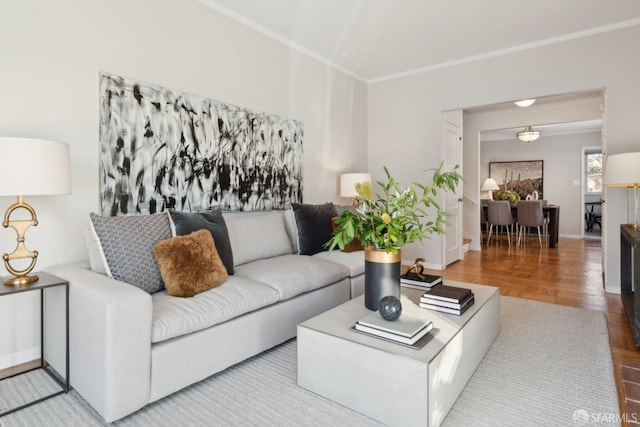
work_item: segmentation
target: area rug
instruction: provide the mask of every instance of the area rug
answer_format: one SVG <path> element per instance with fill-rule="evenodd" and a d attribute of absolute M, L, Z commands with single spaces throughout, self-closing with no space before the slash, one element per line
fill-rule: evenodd
<path fill-rule="evenodd" d="M 501 296 L 501 332 L 444 421 L 443 426 L 517 426 L 619 425 L 619 411 L 605 315 L 586 310 Z M 381 425 L 373 420 L 298 387 L 296 383 L 296 341 L 292 340 L 148 406 L 112 425 L 121 426 L 368 426 Z M 73 391 L 1 418 L 2 427 L 25 426 L 103 426 L 100 418 L 76 392 Z M 9 397 L 0 395 L 2 401 Z"/>

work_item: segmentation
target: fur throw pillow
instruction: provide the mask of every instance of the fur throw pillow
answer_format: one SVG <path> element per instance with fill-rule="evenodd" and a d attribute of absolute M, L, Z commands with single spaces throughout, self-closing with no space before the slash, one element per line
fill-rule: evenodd
<path fill-rule="evenodd" d="M 355 237 L 350 243 L 346 244 L 343 250 L 341 251 L 346 252 L 352 252 L 364 250 L 364 247 L 358 237 Z M 337 227 L 336 220 L 337 222 L 338 217 L 333 217 L 331 221 L 332 227 L 332 229 L 335 233 L 335 231 Z"/>
<path fill-rule="evenodd" d="M 179 297 L 191 297 L 199 293 L 220 285 L 228 279 L 227 271 L 216 249 L 212 234 L 204 228 L 184 236 L 179 236 L 161 241 L 154 245 L 153 249 L 168 295 Z"/>

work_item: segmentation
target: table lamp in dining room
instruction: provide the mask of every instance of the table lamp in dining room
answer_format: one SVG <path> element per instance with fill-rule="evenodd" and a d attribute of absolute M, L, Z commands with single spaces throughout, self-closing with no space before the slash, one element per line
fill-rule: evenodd
<path fill-rule="evenodd" d="M 3 255 L 4 265 L 8 272 L 13 275 L 4 279 L 4 285 L 23 285 L 37 281 L 38 277 L 34 274 L 30 274 L 35 266 L 39 251 L 30 251 L 25 245 L 25 233 L 28 228 L 38 224 L 36 213 L 33 207 L 24 200 L 24 196 L 69 194 L 71 190 L 69 144 L 40 139 L 9 137 L 0 137 L 0 196 L 17 196 L 17 202 L 12 204 L 7 208 L 2 225 L 6 228 L 11 227 L 17 232 L 17 245 L 14 251 Z M 12 266 L 12 261 L 25 260 L 19 263 L 30 263 L 25 268 L 19 269 Z M 28 219 L 14 219 L 17 217 L 22 218 L 27 215 Z"/>
<path fill-rule="evenodd" d="M 640 152 L 616 154 L 607 156 L 604 174 L 604 186 L 611 187 L 627 188 L 627 223 L 640 230 L 640 201 L 639 197 L 640 185 Z M 632 206 L 629 199 L 633 199 Z M 632 198 L 628 193 L 633 193 Z M 632 215 L 629 214 L 633 211 Z"/>
<path fill-rule="evenodd" d="M 482 198 L 483 199 L 493 200 L 493 191 L 499 190 L 500 189 L 498 185 L 495 180 L 496 179 L 491 178 L 487 178 L 484 182 L 481 188 L 481 191 L 485 193 L 484 194 Z"/>

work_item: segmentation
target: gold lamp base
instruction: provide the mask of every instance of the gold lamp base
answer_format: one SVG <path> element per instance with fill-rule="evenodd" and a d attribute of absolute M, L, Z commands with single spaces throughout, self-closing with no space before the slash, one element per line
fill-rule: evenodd
<path fill-rule="evenodd" d="M 39 280 L 39 277 L 36 275 L 27 275 L 25 276 L 19 276 L 9 277 L 5 278 L 3 283 L 6 285 L 19 286 L 25 285 L 28 284 L 35 282 Z"/>
<path fill-rule="evenodd" d="M 10 227 L 14 228 L 18 236 L 18 244 L 13 253 L 3 255 L 5 267 L 9 273 L 13 274 L 13 277 L 6 277 L 3 284 L 18 286 L 32 283 L 38 280 L 38 275 L 29 275 L 35 266 L 38 254 L 38 251 L 30 251 L 26 248 L 24 235 L 27 228 L 31 226 L 36 226 L 38 223 L 35 211 L 28 203 L 24 202 L 23 196 L 18 196 L 18 201 L 10 206 L 7 210 L 2 225 L 6 228 Z M 31 220 L 10 220 L 11 214 L 18 209 L 26 209 L 31 215 Z M 10 261 L 17 259 L 26 259 L 31 258 L 31 263 L 26 269 L 20 270 L 16 270 L 10 265 Z"/>

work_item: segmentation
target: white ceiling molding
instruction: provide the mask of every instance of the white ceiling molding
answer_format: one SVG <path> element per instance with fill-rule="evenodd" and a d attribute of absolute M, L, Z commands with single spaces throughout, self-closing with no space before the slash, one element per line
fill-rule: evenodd
<path fill-rule="evenodd" d="M 385 0 L 325 0 L 320 4 L 312 0 L 282 0 L 278 1 L 252 0 L 195 0 L 200 3 L 285 46 L 365 83 L 373 84 L 514 53 L 640 25 L 640 3 L 633 0 L 614 0 L 604 3 L 593 0 L 566 0 L 560 3 L 550 0 L 543 0 L 535 5 L 515 6 L 508 0 L 491 0 L 481 6 L 470 4 L 468 13 L 486 13 L 495 18 L 493 31 L 485 31 L 483 20 L 466 18 L 447 24 L 456 16 L 460 16 L 459 6 L 433 0 L 418 2 L 399 1 L 390 3 Z M 537 24 L 523 26 L 519 18 L 531 8 L 535 8 Z M 466 39 L 474 41 L 472 45 L 460 42 L 459 31 L 466 31 Z M 500 48 L 509 40 L 513 40 L 514 46 Z M 570 22 L 566 20 L 569 15 L 577 18 Z M 590 10 L 591 14 L 579 14 L 586 9 Z"/>
<path fill-rule="evenodd" d="M 468 57 L 435 65 L 424 67 L 395 74 L 371 79 L 366 82 L 369 84 L 401 78 L 467 63 L 478 61 L 518 52 L 577 39 L 633 26 L 640 25 L 640 18 L 609 25 L 552 38 L 547 39 L 486 53 Z"/>
<path fill-rule="evenodd" d="M 364 83 L 368 83 L 366 79 L 350 70 L 343 67 L 315 52 L 288 39 L 283 37 L 258 23 L 218 3 L 214 0 L 195 0 L 200 3 L 264 35 L 300 53 L 318 61 Z"/>

